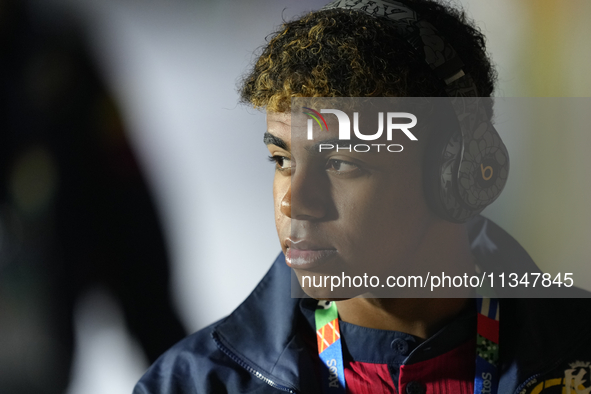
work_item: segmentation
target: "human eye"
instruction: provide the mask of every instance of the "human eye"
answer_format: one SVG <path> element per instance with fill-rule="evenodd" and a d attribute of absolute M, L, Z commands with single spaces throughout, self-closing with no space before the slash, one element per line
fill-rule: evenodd
<path fill-rule="evenodd" d="M 325 168 L 329 171 L 334 173 L 337 175 L 346 175 L 353 174 L 361 172 L 361 168 L 357 165 L 347 161 L 336 159 L 329 159 L 327 163 Z"/>
<path fill-rule="evenodd" d="M 277 163 L 276 164 L 276 170 L 283 172 L 291 170 L 292 166 L 291 161 L 292 160 L 284 156 L 278 155 L 274 155 L 269 157 L 269 161 Z"/>

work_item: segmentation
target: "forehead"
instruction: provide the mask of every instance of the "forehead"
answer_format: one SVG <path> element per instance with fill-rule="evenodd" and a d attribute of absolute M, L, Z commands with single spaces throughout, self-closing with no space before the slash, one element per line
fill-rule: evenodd
<path fill-rule="evenodd" d="M 280 146 L 285 142 L 287 150 L 293 149 L 292 142 L 298 142 L 298 145 L 303 145 L 299 143 L 299 141 L 303 139 L 297 136 L 304 136 L 306 132 L 306 128 L 305 115 L 301 114 L 293 114 L 290 112 L 275 112 L 267 111 L 267 132 L 281 140 L 280 144 L 270 141 L 266 141 L 266 143 Z"/>
<path fill-rule="evenodd" d="M 289 133 L 291 128 L 291 112 L 275 112 L 267 111 L 267 125 L 271 127 L 278 132 L 285 132 Z"/>
<path fill-rule="evenodd" d="M 274 131 L 278 133 L 287 134 L 291 134 L 292 128 L 294 132 L 298 130 L 306 127 L 305 115 L 301 114 L 293 114 L 290 112 L 277 112 L 267 111 L 267 125 Z"/>

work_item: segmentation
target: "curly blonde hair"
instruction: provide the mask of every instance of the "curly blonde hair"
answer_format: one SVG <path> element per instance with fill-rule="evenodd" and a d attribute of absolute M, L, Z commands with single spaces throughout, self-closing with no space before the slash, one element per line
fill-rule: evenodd
<path fill-rule="evenodd" d="M 273 112 L 289 112 L 292 97 L 431 97 L 446 96 L 443 84 L 434 74 L 424 60 L 406 41 L 397 35 L 395 26 L 390 22 L 375 18 L 362 12 L 346 10 L 329 10 L 310 13 L 296 20 L 284 23 L 263 48 L 251 71 L 243 78 L 240 89 L 241 102 Z M 464 70 L 471 74 L 482 97 L 492 96 L 496 74 L 486 53 L 484 36 L 468 20 L 464 12 L 444 4 L 429 0 L 405 0 L 420 16 L 433 24 L 454 47 L 465 64 Z"/>

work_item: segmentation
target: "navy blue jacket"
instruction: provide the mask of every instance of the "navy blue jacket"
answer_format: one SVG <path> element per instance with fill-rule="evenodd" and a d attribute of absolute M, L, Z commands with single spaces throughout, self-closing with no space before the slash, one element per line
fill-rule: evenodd
<path fill-rule="evenodd" d="M 274 393 L 319 393 L 314 346 L 308 343 L 315 338 L 299 307 L 300 299 L 291 298 L 291 274 L 281 254 L 250 296 L 229 316 L 193 334 L 177 344 L 157 360 L 136 385 L 133 394 Z M 551 385 L 560 392 L 562 384 L 569 379 L 580 388 L 591 386 L 591 304 L 588 299 L 505 299 L 501 300 L 500 356 L 501 360 L 499 393 L 529 393 L 534 389 Z M 489 220 L 478 216 L 469 226 L 473 252 L 478 262 L 490 270 L 494 264 L 497 272 L 540 272 L 529 256 L 513 238 Z"/>

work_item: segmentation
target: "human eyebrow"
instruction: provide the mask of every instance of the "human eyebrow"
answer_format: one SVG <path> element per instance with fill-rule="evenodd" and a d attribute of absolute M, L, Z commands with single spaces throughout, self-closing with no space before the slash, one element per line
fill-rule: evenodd
<path fill-rule="evenodd" d="M 289 151 L 289 149 L 286 142 L 280 138 L 275 136 L 268 132 L 265 132 L 263 138 L 263 142 L 267 145 L 274 145 L 287 151 Z"/>

